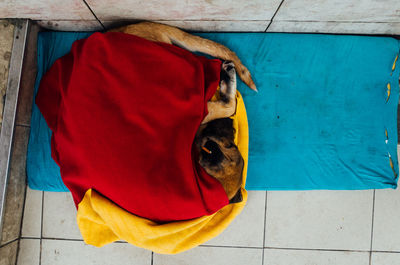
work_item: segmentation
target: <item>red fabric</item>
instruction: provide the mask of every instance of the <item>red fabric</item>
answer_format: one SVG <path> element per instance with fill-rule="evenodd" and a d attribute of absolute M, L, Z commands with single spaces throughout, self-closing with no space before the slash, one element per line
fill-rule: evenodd
<path fill-rule="evenodd" d="M 89 188 L 94 189 L 128 211 L 142 217 L 158 221 L 184 220 L 211 214 L 230 203 L 220 183 L 198 166 L 193 157 L 192 146 L 196 131 L 207 112 L 206 104 L 215 92 L 218 85 L 221 62 L 196 55 L 175 46 L 153 42 L 131 35 L 120 33 L 96 33 L 84 40 L 75 41 L 70 53 L 56 61 L 42 80 L 36 100 L 38 106 L 53 133 L 52 138 L 52 156 L 60 167 L 63 181 L 72 193 L 75 203 L 79 203 Z"/>

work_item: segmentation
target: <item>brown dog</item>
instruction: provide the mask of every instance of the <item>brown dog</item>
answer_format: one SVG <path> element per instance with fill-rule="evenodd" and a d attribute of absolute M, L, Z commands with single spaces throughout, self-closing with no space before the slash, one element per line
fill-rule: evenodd
<path fill-rule="evenodd" d="M 221 115 L 226 114 L 221 118 L 215 119 L 201 125 L 197 132 L 195 140 L 195 144 L 197 151 L 199 163 L 206 171 L 209 174 L 217 179 L 222 185 L 230 201 L 237 194 L 240 189 L 242 182 L 242 174 L 244 165 L 244 161 L 237 147 L 234 142 L 234 135 L 235 131 L 233 127 L 233 121 L 229 118 L 233 113 L 223 112 L 232 107 L 235 111 L 236 103 L 236 75 L 233 63 L 227 62 L 223 62 L 221 69 L 220 80 L 220 92 L 218 104 L 223 105 L 231 105 L 225 108 L 221 105 L 219 112 Z M 216 103 L 214 106 L 218 106 Z"/>
<path fill-rule="evenodd" d="M 160 42 L 177 45 L 192 52 L 200 52 L 224 60 L 221 69 L 220 88 L 217 97 L 220 100 L 207 102 L 208 114 L 204 119 L 197 133 L 195 143 L 199 156 L 199 163 L 205 169 L 207 173 L 219 180 L 228 196 L 230 200 L 237 194 L 241 186 L 242 181 L 243 159 L 237 147 L 234 143 L 234 130 L 231 119 L 227 118 L 235 113 L 236 107 L 236 72 L 243 82 L 256 92 L 256 87 L 247 68 L 241 62 L 235 53 L 226 47 L 213 41 L 189 34 L 177 28 L 161 24 L 150 22 L 144 22 L 136 24 L 130 25 L 111 30 L 109 32 L 120 32 L 137 36 L 152 41 Z"/>
<path fill-rule="evenodd" d="M 237 194 L 240 189 L 242 182 L 242 173 L 244 165 L 244 161 L 237 147 L 234 143 L 234 129 L 232 123 L 234 122 L 229 118 L 223 118 L 214 120 L 200 127 L 197 133 L 195 142 L 199 157 L 199 164 L 205 169 L 207 173 L 216 178 L 222 185 L 230 201 Z"/>

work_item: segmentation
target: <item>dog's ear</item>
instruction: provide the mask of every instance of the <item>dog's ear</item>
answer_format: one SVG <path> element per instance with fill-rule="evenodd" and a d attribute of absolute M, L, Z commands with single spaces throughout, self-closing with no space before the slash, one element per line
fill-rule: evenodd
<path fill-rule="evenodd" d="M 239 189 L 234 197 L 229 200 L 229 203 L 238 203 L 243 201 L 243 198 L 242 193 L 240 187 Z"/>
<path fill-rule="evenodd" d="M 218 119 L 208 122 L 207 125 L 202 132 L 202 136 L 204 137 L 209 136 L 215 136 L 219 138 L 226 137 L 229 141 L 233 141 L 234 139 L 234 135 L 235 131 L 233 127 L 233 120 L 229 118 L 221 118 L 223 119 Z"/>

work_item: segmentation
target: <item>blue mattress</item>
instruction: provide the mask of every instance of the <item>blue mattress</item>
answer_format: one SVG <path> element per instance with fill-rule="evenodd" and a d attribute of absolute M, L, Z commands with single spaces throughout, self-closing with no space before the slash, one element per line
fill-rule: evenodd
<path fill-rule="evenodd" d="M 259 92 L 255 93 L 239 82 L 238 87 L 244 98 L 248 115 L 250 140 L 249 148 L 249 164 L 246 188 L 252 190 L 366 189 L 396 188 L 398 175 L 397 142 L 397 107 L 399 99 L 399 83 L 400 63 L 393 69 L 395 58 L 399 53 L 400 45 L 398 40 L 388 37 L 376 37 L 306 34 L 250 33 L 203 33 L 198 35 L 214 40 L 227 46 L 235 51 L 252 73 Z M 60 177 L 59 168 L 51 158 L 50 143 L 51 133 L 36 105 L 33 104 L 27 163 L 28 184 L 33 189 L 52 191 L 67 191 Z M 38 35 L 38 72 L 35 88 L 36 93 L 42 76 L 56 59 L 67 53 L 75 40 L 87 37 L 91 33 L 43 32 Z M 388 83 L 391 89 L 388 98 Z"/>

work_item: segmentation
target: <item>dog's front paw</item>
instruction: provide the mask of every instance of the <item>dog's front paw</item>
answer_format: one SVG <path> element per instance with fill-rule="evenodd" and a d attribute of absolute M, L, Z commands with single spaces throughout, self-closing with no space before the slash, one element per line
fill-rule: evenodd
<path fill-rule="evenodd" d="M 233 78 L 235 76 L 236 72 L 234 63 L 230 61 L 224 61 L 221 66 L 223 70 L 227 72 L 230 78 Z"/>
<path fill-rule="evenodd" d="M 236 89 L 236 71 L 233 62 L 229 61 L 224 61 L 221 66 L 220 83 L 220 92 L 221 100 L 226 103 L 231 103 L 234 99 L 235 101 Z"/>

